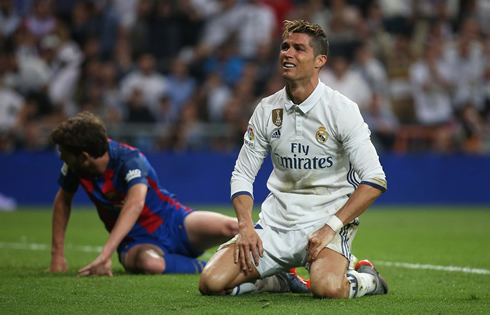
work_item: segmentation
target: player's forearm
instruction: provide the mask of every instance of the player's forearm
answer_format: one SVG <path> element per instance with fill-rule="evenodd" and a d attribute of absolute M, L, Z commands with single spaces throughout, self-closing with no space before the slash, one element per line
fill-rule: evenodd
<path fill-rule="evenodd" d="M 52 256 L 64 256 L 64 248 L 65 234 L 71 211 L 71 199 L 66 197 L 62 191 L 59 191 L 56 197 L 53 205 L 52 228 L 52 245 L 51 252 Z"/>
<path fill-rule="evenodd" d="M 240 229 L 248 227 L 253 227 L 252 213 L 253 205 L 253 200 L 251 196 L 244 194 L 235 197 L 232 201 L 233 206 L 238 220 L 239 228 Z"/>
<path fill-rule="evenodd" d="M 102 254 L 107 258 L 111 257 L 114 252 L 118 246 L 124 238 L 130 231 L 137 221 L 137 220 L 141 213 L 144 206 L 144 201 L 135 201 L 131 202 L 127 202 L 122 209 L 113 229 L 112 230 L 108 240 L 104 246 L 102 250 Z"/>
<path fill-rule="evenodd" d="M 365 184 L 361 184 L 354 192 L 346 203 L 335 215 L 341 220 L 344 225 L 350 222 L 360 215 L 381 195 L 382 191 L 379 189 Z"/>

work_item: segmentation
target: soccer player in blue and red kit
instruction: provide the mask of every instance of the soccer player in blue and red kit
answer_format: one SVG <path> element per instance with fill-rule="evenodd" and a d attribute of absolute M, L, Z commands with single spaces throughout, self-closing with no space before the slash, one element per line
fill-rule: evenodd
<path fill-rule="evenodd" d="M 89 265 L 79 270 L 80 275 L 112 275 L 111 255 L 117 251 L 121 263 L 128 272 L 151 274 L 174 273 L 200 273 L 206 262 L 195 259 L 207 249 L 222 243 L 238 233 L 237 219 L 212 212 L 196 211 L 181 204 L 166 190 L 161 187 L 156 173 L 144 155 L 137 149 L 108 139 L 105 127 L 101 120 L 91 113 L 85 112 L 63 122 L 51 132 L 49 139 L 52 143 L 57 145 L 61 154 L 59 158 L 65 162 L 58 181 L 60 188 L 54 200 L 52 226 L 52 254 L 49 272 L 68 271 L 64 250 L 65 234 L 72 206 L 72 200 L 80 184 L 96 207 L 99 215 L 110 235 L 99 256 Z"/>

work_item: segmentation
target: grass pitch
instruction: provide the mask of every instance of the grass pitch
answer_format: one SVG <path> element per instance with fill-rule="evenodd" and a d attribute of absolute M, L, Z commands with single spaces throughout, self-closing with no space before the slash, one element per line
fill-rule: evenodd
<path fill-rule="evenodd" d="M 490 314 L 490 207 L 400 207 L 394 208 L 372 208 L 361 216 L 361 224 L 353 246 L 353 253 L 360 259 L 370 259 L 387 281 L 390 288 L 389 294 L 384 296 L 370 296 L 352 300 L 318 300 L 307 294 L 262 294 L 231 297 L 203 297 L 198 290 L 199 275 L 177 275 L 151 276 L 126 274 L 114 254 L 113 261 L 114 277 L 78 277 L 76 271 L 93 261 L 108 235 L 94 210 L 81 209 L 73 210 L 66 237 L 66 257 L 70 268 L 70 272 L 54 274 L 43 273 L 50 263 L 51 213 L 49 208 L 22 209 L 12 213 L 0 213 L 0 314 L 101 314 L 169 313 L 224 314 L 377 314 Z M 220 208 L 219 211 L 229 215 L 235 215 L 229 208 Z M 214 251 L 210 250 L 202 257 L 208 259 Z M 307 277 L 306 270 L 300 268 L 299 273 Z"/>

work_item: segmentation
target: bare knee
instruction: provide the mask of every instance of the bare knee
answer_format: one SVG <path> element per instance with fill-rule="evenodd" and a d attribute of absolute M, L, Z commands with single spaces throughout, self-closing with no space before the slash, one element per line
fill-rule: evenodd
<path fill-rule="evenodd" d="M 165 270 L 165 263 L 163 259 L 163 258 L 158 259 L 145 257 L 139 260 L 136 265 L 140 273 L 149 274 L 162 274 Z"/>
<path fill-rule="evenodd" d="M 312 278 L 311 285 L 311 289 L 314 297 L 319 298 L 339 299 L 340 298 L 348 298 L 349 294 L 349 288 L 348 281 L 344 275 L 340 276 L 334 274 L 328 273 L 330 274 L 325 274 L 318 280 Z"/>
<path fill-rule="evenodd" d="M 204 268 L 201 274 L 199 284 L 199 289 L 202 295 L 225 295 L 226 291 L 224 290 L 224 286 L 220 280 L 218 275 L 214 274 L 208 269 Z"/>
<path fill-rule="evenodd" d="M 162 274 L 165 270 L 166 265 L 164 259 L 155 251 L 151 249 L 142 248 L 132 255 L 127 263 L 126 269 L 131 272 L 135 273 L 152 274 Z"/>

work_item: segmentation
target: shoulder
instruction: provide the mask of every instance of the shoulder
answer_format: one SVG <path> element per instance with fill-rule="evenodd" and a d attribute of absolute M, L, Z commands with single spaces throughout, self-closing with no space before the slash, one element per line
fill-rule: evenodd
<path fill-rule="evenodd" d="M 275 93 L 262 99 L 259 104 L 258 107 L 259 107 L 264 110 L 267 110 L 279 107 L 284 107 L 285 101 L 285 89 L 283 88 Z"/>
<path fill-rule="evenodd" d="M 123 143 L 119 143 L 111 140 L 109 142 L 109 154 L 111 159 L 116 163 L 124 163 L 130 160 L 135 160 L 143 159 L 143 156 L 140 151 L 136 148 L 130 146 Z"/>
<path fill-rule="evenodd" d="M 326 85 L 322 83 L 323 85 L 323 94 L 322 98 L 324 103 L 324 108 L 326 108 L 333 112 L 339 113 L 347 109 L 353 109 L 358 108 L 358 105 L 347 97 L 338 91 L 333 89 Z"/>

